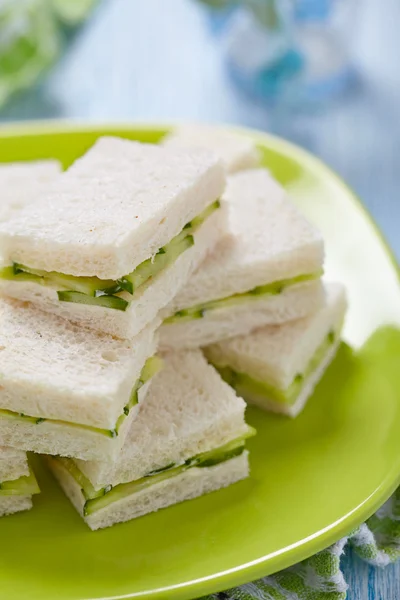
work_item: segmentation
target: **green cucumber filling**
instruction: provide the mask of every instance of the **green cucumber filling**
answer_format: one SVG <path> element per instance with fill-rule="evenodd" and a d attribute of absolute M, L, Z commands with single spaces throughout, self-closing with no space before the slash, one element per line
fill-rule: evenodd
<path fill-rule="evenodd" d="M 217 200 L 207 207 L 202 213 L 186 224 L 182 231 L 163 247 L 159 249 L 155 256 L 144 261 L 131 273 L 116 280 L 103 280 L 96 277 L 78 277 L 55 272 L 49 272 L 32 268 L 28 266 L 16 263 L 11 266 L 0 269 L 0 278 L 8 280 L 23 281 L 29 281 L 58 288 L 57 292 L 59 301 L 93 305 L 124 311 L 128 308 L 130 302 L 129 298 L 142 286 L 176 261 L 180 255 L 194 244 L 193 235 L 205 221 L 212 214 L 220 207 L 220 201 Z"/>
<path fill-rule="evenodd" d="M 295 277 L 256 287 L 247 292 L 235 294 L 225 298 L 208 302 L 183 309 L 178 311 L 173 315 L 164 320 L 164 323 L 175 323 L 188 321 L 205 317 L 209 311 L 238 305 L 250 301 L 258 299 L 263 296 L 272 296 L 281 294 L 284 290 L 293 285 L 318 279 L 322 276 L 323 272 L 319 272 Z"/>
<path fill-rule="evenodd" d="M 123 423 L 128 416 L 132 407 L 138 403 L 138 393 L 141 387 L 163 368 L 163 360 L 155 355 L 147 360 L 141 372 L 140 378 L 136 381 L 131 393 L 128 403 L 125 406 L 113 429 L 104 429 L 82 424 L 73 423 L 61 420 L 49 419 L 41 417 L 35 417 L 19 413 L 4 409 L 0 409 L 0 418 L 4 418 L 29 422 L 38 425 L 45 422 L 79 428 L 91 431 L 112 438 L 117 437 L 120 429 Z"/>
<path fill-rule="evenodd" d="M 61 457 L 51 457 L 50 459 L 60 463 L 80 486 L 85 502 L 83 511 L 85 516 L 89 515 L 115 502 L 160 482 L 178 475 L 191 468 L 195 467 L 199 468 L 212 467 L 242 454 L 245 448 L 246 439 L 256 434 L 255 430 L 249 426 L 245 434 L 218 448 L 198 455 L 187 460 L 181 464 L 171 463 L 161 468 L 150 472 L 142 478 L 126 483 L 122 483 L 115 486 L 108 485 L 98 490 L 94 488 L 89 480 L 80 470 L 72 459 Z"/>
<path fill-rule="evenodd" d="M 208 357 L 210 361 L 219 372 L 222 378 L 241 396 L 250 400 L 252 396 L 263 397 L 267 400 L 272 400 L 276 402 L 292 406 L 296 401 L 308 379 L 323 361 L 330 348 L 340 336 L 340 331 L 336 332 L 331 330 L 313 356 L 304 372 L 297 374 L 289 387 L 285 390 L 274 387 L 267 382 L 258 380 L 244 373 L 236 371 L 228 366 L 222 366 L 212 361 L 212 354 Z"/>
<path fill-rule="evenodd" d="M 0 497 L 5 496 L 28 496 L 40 493 L 40 490 L 38 485 L 34 474 L 32 470 L 30 470 L 30 474 L 27 476 L 22 476 L 15 480 L 0 482 Z"/>

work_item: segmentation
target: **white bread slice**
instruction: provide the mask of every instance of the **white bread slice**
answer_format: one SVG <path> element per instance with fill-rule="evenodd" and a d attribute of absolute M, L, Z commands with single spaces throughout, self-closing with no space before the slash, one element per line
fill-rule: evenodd
<path fill-rule="evenodd" d="M 30 472 L 28 464 L 26 452 L 22 451 L 23 450 L 8 447 L 0 446 L 0 483 L 3 481 L 10 481 L 15 480 L 23 476 L 28 476 Z"/>
<path fill-rule="evenodd" d="M 161 141 L 164 146 L 176 148 L 185 148 L 196 147 L 215 152 L 222 160 L 226 171 L 229 173 L 258 166 L 260 162 L 260 156 L 255 143 L 251 138 L 236 133 L 224 128 L 201 124 L 183 124 L 175 127 L 172 132 Z"/>
<path fill-rule="evenodd" d="M 156 318 L 157 313 L 170 302 L 175 295 L 185 284 L 189 276 L 203 261 L 207 254 L 225 234 L 227 229 L 226 211 L 221 207 L 212 214 L 199 228 L 193 235 L 195 243 L 192 247 L 182 253 L 174 263 L 162 271 L 147 284 L 139 287 L 130 305 L 125 312 L 109 308 L 59 301 L 56 288 L 39 285 L 33 282 L 19 282 L 0 279 L 0 292 L 8 297 L 30 302 L 38 306 L 43 310 L 74 322 L 88 328 L 103 332 L 122 339 L 131 339 L 135 336 L 151 321 Z"/>
<path fill-rule="evenodd" d="M 181 464 L 187 459 L 225 444 L 245 434 L 247 429 L 244 419 L 245 404 L 206 361 L 200 351 L 173 353 L 164 356 L 164 369 L 155 377 L 145 402 L 141 406 L 138 416 L 132 424 L 127 438 L 117 461 L 113 463 L 106 460 L 86 462 L 76 461 L 79 468 L 90 480 L 93 486 L 98 489 L 110 484 L 115 485 L 138 479 L 152 471 L 173 463 Z"/>
<path fill-rule="evenodd" d="M 279 295 L 254 296 L 246 302 L 218 309 L 206 311 L 202 318 L 189 321 L 170 323 L 163 323 L 159 331 L 159 347 L 162 351 L 188 349 L 201 347 L 234 337 L 247 334 L 254 330 L 267 325 L 277 325 L 296 319 L 302 318 L 309 314 L 317 311 L 324 305 L 325 299 L 324 287 L 320 280 L 315 280 L 289 286 Z"/>
<path fill-rule="evenodd" d="M 0 222 L 6 221 L 39 196 L 39 195 L 56 177 L 61 171 L 61 166 L 59 162 L 55 160 L 42 160 L 38 161 L 7 163 L 0 164 Z"/>
<path fill-rule="evenodd" d="M 330 348 L 323 359 L 319 364 L 317 368 L 307 379 L 301 391 L 294 404 L 290 405 L 272 400 L 268 400 L 265 396 L 259 396 L 256 394 L 247 395 L 246 400 L 249 404 L 255 405 L 264 410 L 288 416 L 294 418 L 300 414 L 304 408 L 308 400 L 330 364 L 336 355 L 340 342 L 340 338 L 337 338 Z"/>
<path fill-rule="evenodd" d="M 26 452 L 21 450 L 8 447 L 0 446 L 0 485 L 5 482 L 13 482 L 21 477 L 29 476 L 30 472 Z M 30 509 L 32 505 L 31 495 L 15 495 L 5 496 L 0 493 L 0 517 L 21 511 Z"/>
<path fill-rule="evenodd" d="M 228 367 L 240 373 L 244 373 L 257 380 L 283 391 L 287 390 L 294 380 L 297 374 L 305 373 L 311 360 L 331 330 L 337 332 L 341 327 L 347 306 L 345 291 L 342 285 L 337 283 L 326 284 L 327 304 L 318 311 L 302 319 L 278 326 L 269 326 L 256 330 L 252 334 L 230 339 L 207 347 L 204 352 L 211 363 L 219 367 Z M 289 407 L 275 401 L 251 395 L 244 399 L 267 409 L 281 412 L 294 416 L 302 409 L 307 399 L 335 354 L 338 344 L 338 336 L 315 371 L 309 375 L 295 405 Z"/>
<path fill-rule="evenodd" d="M 103 279 L 116 279 L 130 273 L 142 262 L 152 256 L 182 230 L 184 226 L 221 195 L 225 184 L 224 170 L 221 162 L 213 154 L 200 150 L 177 150 L 110 137 L 99 139 L 91 149 L 65 172 L 59 175 L 57 185 L 52 186 L 52 191 L 20 212 L 6 226 L 0 226 L 0 253 L 8 264 L 18 262 L 36 269 L 59 272 L 76 276 L 96 276 Z"/>
<path fill-rule="evenodd" d="M 45 421 L 39 425 L 23 420 L 4 419 L 0 415 L 0 443 L 9 445 L 17 448 L 42 454 L 49 454 L 76 458 L 89 461 L 94 460 L 102 461 L 106 458 L 110 461 L 116 460 L 119 455 L 131 425 L 139 411 L 139 406 L 144 400 L 151 385 L 151 380 L 138 391 L 139 404 L 132 408 L 128 416 L 119 429 L 117 438 L 113 438 L 102 433 L 68 424 L 51 421 Z"/>
<path fill-rule="evenodd" d="M 293 205 L 286 192 L 264 169 L 255 169 L 238 173 L 229 177 L 223 198 L 228 204 L 230 236 L 226 236 L 189 280 L 183 289 L 174 299 L 165 312 L 165 317 L 185 308 L 211 301 L 229 297 L 234 294 L 247 292 L 255 287 L 320 271 L 324 261 L 324 247 L 321 235 Z"/>
<path fill-rule="evenodd" d="M 31 509 L 32 507 L 32 496 L 4 496 L 0 498 L 0 517 Z"/>
<path fill-rule="evenodd" d="M 30 305 L 2 299 L 0 303 L 0 376 L 1 380 L 0 395 L 0 408 L 31 416 L 108 429 L 113 428 L 124 407 L 128 403 L 134 384 L 138 380 L 145 361 L 155 353 L 157 342 L 155 332 L 159 324 L 159 320 L 152 322 L 133 341 L 124 341 L 83 329 L 58 317 L 48 315 Z"/>
<path fill-rule="evenodd" d="M 228 486 L 247 477 L 249 473 L 248 452 L 244 451 L 241 455 L 214 466 L 199 468 L 193 467 L 176 476 L 158 483 L 118 501 L 112 503 L 89 516 L 83 517 L 90 529 L 95 530 L 111 526 L 117 523 L 124 522 L 178 503 L 204 495 L 208 493 Z M 83 516 L 84 499 L 79 485 L 59 462 L 49 459 L 49 463 L 54 475 L 59 482 L 65 493 L 81 516 Z"/>
<path fill-rule="evenodd" d="M 94 460 L 100 461 L 106 458 L 111 461 L 117 459 L 132 423 L 137 416 L 140 404 L 144 401 L 147 392 L 151 384 L 151 380 L 139 390 L 139 404 L 131 409 L 128 416 L 119 429 L 118 436 L 114 438 L 92 430 L 66 423 L 60 423 L 48 420 L 37 424 L 24 420 L 7 419 L 0 415 L 0 444 L 42 454 L 49 454 L 76 458 L 89 461 Z"/>

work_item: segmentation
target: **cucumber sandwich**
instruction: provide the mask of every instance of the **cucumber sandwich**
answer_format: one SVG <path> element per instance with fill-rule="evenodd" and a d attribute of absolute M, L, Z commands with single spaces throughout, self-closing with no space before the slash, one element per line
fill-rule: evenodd
<path fill-rule="evenodd" d="M 229 485 L 248 476 L 248 453 L 245 447 L 246 439 L 255 433 L 244 421 L 245 404 L 220 377 L 213 367 L 207 364 L 199 350 L 164 355 L 164 368 L 154 381 L 136 420 L 132 424 L 120 455 L 116 461 L 86 461 L 57 457 L 49 457 L 49 465 L 68 497 L 91 529 L 97 529 L 110 526 Z"/>
<path fill-rule="evenodd" d="M 192 123 L 179 125 L 169 134 L 163 139 L 162 144 L 172 148 L 185 148 L 196 147 L 211 151 L 218 155 L 223 162 L 226 172 L 231 173 L 241 170 L 256 167 L 260 164 L 260 157 L 256 145 L 252 139 L 246 136 L 238 134 L 223 128 Z"/>
<path fill-rule="evenodd" d="M 61 171 L 61 167 L 57 160 L 43 160 L 41 161 L 21 162 L 0 164 L 0 189 L 1 193 L 0 212 L 0 222 L 6 221 L 16 214 L 24 207 L 37 199 L 46 189 Z"/>
<path fill-rule="evenodd" d="M 163 312 L 165 319 L 159 336 L 162 349 L 204 346 L 226 338 L 237 336 L 268 324 L 278 324 L 305 316 L 319 309 L 325 300 L 321 279 L 324 257 L 324 248 L 321 235 L 297 210 L 282 187 L 263 169 L 252 169 L 229 176 L 223 199 L 228 207 L 229 234 L 224 237 L 169 305 Z"/>
<path fill-rule="evenodd" d="M 204 349 L 206 357 L 218 370 L 223 378 L 248 402 L 264 409 L 286 414 L 294 417 L 300 412 L 335 354 L 340 342 L 340 335 L 346 309 L 346 300 L 343 287 L 338 284 L 328 284 L 326 288 L 326 304 L 318 311 L 304 318 L 278 326 L 266 326 L 248 335 L 230 339 L 212 345 Z"/>
<path fill-rule="evenodd" d="M 28 462 L 26 452 L 6 447 L 0 446 L 0 516 L 6 515 L 21 511 L 28 510 L 32 507 L 32 495 L 40 493 L 40 491 L 33 472 Z"/>
<path fill-rule="evenodd" d="M 91 149 L 65 172 L 60 174 L 47 192 L 0 227 L 0 255 L 4 258 L 0 274 L 0 290 L 4 295 L 37 304 L 41 309 L 83 325 L 121 338 L 130 339 L 154 319 L 160 309 L 167 305 L 226 230 L 226 216 L 219 200 L 225 185 L 224 169 L 220 160 L 213 154 L 200 149 L 187 150 L 167 148 L 109 137 L 99 139 Z"/>
<path fill-rule="evenodd" d="M 155 331 L 161 321 L 156 320 L 149 324 L 132 340 L 123 340 L 82 328 L 57 316 L 44 313 L 31 305 L 5 299 L 0 301 L 0 380 L 0 445 L 43 453 L 49 453 L 88 459 L 94 459 L 118 454 L 131 423 L 138 414 L 139 403 L 143 401 L 152 378 L 162 367 L 161 360 L 154 356 L 157 342 Z"/>

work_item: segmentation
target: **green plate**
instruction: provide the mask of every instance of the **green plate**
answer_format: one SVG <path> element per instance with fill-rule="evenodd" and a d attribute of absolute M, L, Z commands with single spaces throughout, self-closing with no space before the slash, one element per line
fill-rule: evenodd
<path fill-rule="evenodd" d="M 327 167 L 299 148 L 267 135 L 246 132 L 257 140 L 263 152 L 264 163 L 292 194 L 296 202 L 323 231 L 327 244 L 327 276 L 344 281 L 348 285 L 350 308 L 344 337 L 356 350 L 352 351 L 345 344 L 303 413 L 295 422 L 250 409 L 247 418 L 258 430 L 258 436 L 250 441 L 252 478 L 229 488 L 104 531 L 91 533 L 47 473 L 38 471 L 43 493 L 34 500 L 34 511 L 1 519 L 0 596 L 9 600 L 80 600 L 114 598 L 188 599 L 224 589 L 284 568 L 328 546 L 371 515 L 387 499 L 400 482 L 400 329 L 400 288 L 398 268 L 378 230 L 350 190 Z M 155 143 L 167 129 L 162 127 L 114 126 L 103 127 L 57 124 L 24 125 L 0 129 L 0 161 L 57 157 L 66 165 L 88 148 L 99 135 L 109 133 Z"/>

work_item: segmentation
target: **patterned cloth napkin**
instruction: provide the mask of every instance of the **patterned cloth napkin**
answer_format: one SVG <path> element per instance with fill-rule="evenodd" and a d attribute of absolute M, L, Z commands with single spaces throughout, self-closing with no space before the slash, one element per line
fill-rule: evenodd
<path fill-rule="evenodd" d="M 322 552 L 296 565 L 276 574 L 227 591 L 202 598 L 201 600 L 346 600 L 348 586 L 340 569 L 340 558 L 348 544 L 363 560 L 374 566 L 383 567 L 400 559 L 400 487 L 389 501 L 372 517 L 364 524 L 352 532 L 348 536 Z"/>

